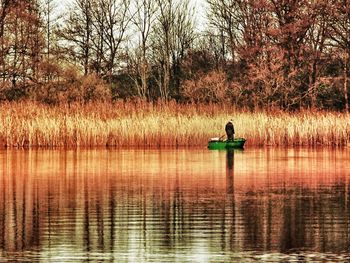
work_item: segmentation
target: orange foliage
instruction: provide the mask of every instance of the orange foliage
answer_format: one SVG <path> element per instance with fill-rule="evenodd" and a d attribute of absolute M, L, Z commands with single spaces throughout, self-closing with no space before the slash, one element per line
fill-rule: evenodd
<path fill-rule="evenodd" d="M 182 86 L 183 94 L 184 95 L 194 102 L 222 102 L 228 99 L 226 96 L 229 89 L 229 84 L 226 77 L 225 73 L 221 71 L 212 71 L 207 74 L 201 76 L 194 80 L 185 80 Z"/>

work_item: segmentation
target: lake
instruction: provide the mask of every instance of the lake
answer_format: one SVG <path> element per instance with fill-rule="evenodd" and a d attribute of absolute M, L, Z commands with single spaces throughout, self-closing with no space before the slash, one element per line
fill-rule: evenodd
<path fill-rule="evenodd" d="M 206 149 L 133 149 L 121 150 L 104 149 L 68 150 L 0 150 L 0 261 L 43 262 L 251 262 L 340 262 L 350 261 L 350 149 L 302 148 L 286 149 L 282 148 L 248 149 L 241 151 L 210 151 Z"/>

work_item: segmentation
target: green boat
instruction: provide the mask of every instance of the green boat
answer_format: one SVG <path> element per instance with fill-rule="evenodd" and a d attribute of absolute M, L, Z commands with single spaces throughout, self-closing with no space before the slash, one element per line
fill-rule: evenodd
<path fill-rule="evenodd" d="M 208 143 L 208 149 L 213 150 L 235 149 L 243 149 L 244 145 L 246 141 L 244 138 L 236 138 L 232 141 L 233 140 L 227 141 L 229 140 L 221 140 L 217 138 L 212 138 Z"/>

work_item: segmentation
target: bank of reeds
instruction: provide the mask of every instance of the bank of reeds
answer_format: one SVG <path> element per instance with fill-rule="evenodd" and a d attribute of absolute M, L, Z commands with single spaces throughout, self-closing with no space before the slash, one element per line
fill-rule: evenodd
<path fill-rule="evenodd" d="M 0 147 L 41 147 L 64 146 L 70 147 L 81 146 L 155 147 L 166 146 L 200 146 L 205 147 L 210 137 L 218 137 L 224 134 L 224 125 L 231 117 L 234 121 L 236 132 L 236 137 L 243 137 L 247 139 L 247 146 L 260 146 L 264 145 L 281 146 L 350 146 L 350 114 L 323 112 L 303 112 L 295 113 L 275 112 L 271 113 L 261 112 L 254 113 L 241 111 L 236 111 L 217 105 L 181 105 L 174 103 L 163 104 L 159 103 L 125 102 L 117 102 L 113 104 L 104 104 L 100 103 L 84 105 L 49 106 L 28 102 L 20 103 L 4 103 L 0 105 Z"/>

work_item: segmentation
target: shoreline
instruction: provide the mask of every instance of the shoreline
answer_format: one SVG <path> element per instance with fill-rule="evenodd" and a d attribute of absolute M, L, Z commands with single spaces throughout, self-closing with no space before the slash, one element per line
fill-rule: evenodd
<path fill-rule="evenodd" d="M 113 104 L 95 103 L 84 105 L 77 105 L 49 106 L 32 102 L 21 102 L 17 103 L 0 103 L 0 148 L 44 148 L 63 147 L 67 148 L 86 147 L 111 147 L 116 148 L 129 147 L 133 148 L 194 147 L 207 146 L 208 139 L 225 134 L 224 127 L 227 121 L 232 118 L 234 122 L 237 137 L 244 137 L 247 141 L 246 147 L 277 147 L 316 147 L 320 146 L 345 147 L 350 147 L 350 114 L 334 112 L 318 112 L 306 111 L 291 113 L 277 111 L 269 113 L 264 111 L 253 112 L 237 111 L 215 105 L 182 105 L 171 102 L 166 104 L 139 102 L 118 102 Z"/>

